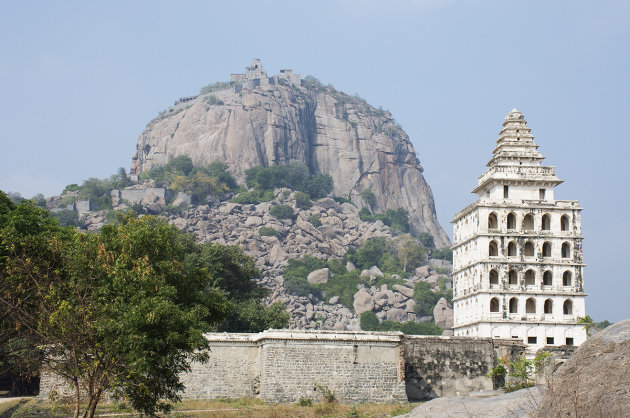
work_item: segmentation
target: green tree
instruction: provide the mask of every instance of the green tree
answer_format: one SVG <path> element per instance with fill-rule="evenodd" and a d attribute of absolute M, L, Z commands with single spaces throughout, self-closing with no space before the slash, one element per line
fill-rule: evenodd
<path fill-rule="evenodd" d="M 117 388 L 122 390 L 135 409 L 152 416 L 171 407 L 162 400 L 177 401 L 182 386 L 178 374 L 188 371 L 190 360 L 206 360 L 208 343 L 202 334 L 227 315 L 228 307 L 224 294 L 212 287 L 213 282 L 209 271 L 186 262 L 186 256 L 196 249 L 193 239 L 161 220 L 148 216 L 138 219 L 128 217 L 121 219 L 118 225 L 105 225 L 99 234 L 82 234 L 71 228 L 61 228 L 48 213 L 25 202 L 3 214 L 0 223 L 0 317 L 14 329 L 22 330 L 20 337 L 27 338 L 39 347 L 37 358 L 75 389 L 75 417 L 81 414 L 79 399 L 84 389 L 88 404 L 83 415 L 92 417 L 104 391 Z M 14 354 L 25 361 L 34 360 L 26 350 Z"/>
<path fill-rule="evenodd" d="M 295 215 L 293 210 L 290 206 L 286 205 L 274 205 L 270 210 L 270 214 L 274 217 L 278 219 L 292 219 Z"/>
<path fill-rule="evenodd" d="M 397 237 L 394 240 L 402 267 L 407 272 L 412 272 L 415 268 L 420 266 L 427 261 L 427 250 L 418 244 L 418 241 L 406 233 Z"/>
<path fill-rule="evenodd" d="M 418 239 L 424 246 L 425 247 L 430 249 L 435 247 L 434 240 L 433 236 L 430 233 L 426 232 L 420 232 L 418 235 Z"/>
<path fill-rule="evenodd" d="M 360 194 L 361 197 L 369 207 L 371 211 L 373 207 L 376 202 L 376 197 L 373 192 L 369 189 L 364 189 Z"/>
<path fill-rule="evenodd" d="M 360 324 L 361 330 L 368 331 L 378 331 L 380 323 L 376 315 L 373 311 L 365 311 L 360 316 Z"/>

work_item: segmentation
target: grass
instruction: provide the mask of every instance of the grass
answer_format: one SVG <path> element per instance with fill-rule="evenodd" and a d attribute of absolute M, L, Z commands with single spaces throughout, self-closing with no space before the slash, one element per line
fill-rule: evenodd
<path fill-rule="evenodd" d="M 258 399 L 248 398 L 227 400 L 185 400 L 175 405 L 173 410 L 169 416 L 181 418 L 186 417 L 249 417 L 253 416 L 266 418 L 313 417 L 380 417 L 401 415 L 410 412 L 418 403 L 392 404 L 364 404 L 348 405 L 336 403 L 318 403 L 314 402 L 310 405 L 300 406 L 296 404 L 269 404 Z M 0 404 L 0 417 L 4 412 L 16 407 L 22 401 L 9 417 L 65 417 L 72 413 L 72 405 L 58 402 L 43 401 L 33 398 L 17 400 L 13 402 Z M 123 404 L 117 403 L 101 403 L 97 409 L 97 416 L 140 416 L 140 414 L 135 414 Z"/>

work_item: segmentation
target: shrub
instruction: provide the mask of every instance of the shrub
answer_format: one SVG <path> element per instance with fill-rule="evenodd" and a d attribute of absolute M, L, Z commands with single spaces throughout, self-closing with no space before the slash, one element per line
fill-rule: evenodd
<path fill-rule="evenodd" d="M 200 95 L 206 94 L 216 90 L 217 89 L 221 89 L 229 87 L 231 84 L 228 82 L 214 82 L 216 83 L 206 85 L 200 89 Z"/>
<path fill-rule="evenodd" d="M 445 247 L 438 249 L 434 249 L 431 255 L 432 258 L 436 259 L 440 259 L 447 260 L 452 262 L 453 260 L 453 254 L 449 247 Z"/>
<path fill-rule="evenodd" d="M 79 220 L 78 213 L 73 210 L 61 210 L 63 211 L 52 212 L 51 215 L 58 219 L 59 225 L 63 227 L 70 226 L 79 227 L 83 227 L 83 223 Z"/>
<path fill-rule="evenodd" d="M 320 227 L 322 224 L 321 220 L 319 215 L 314 214 L 310 216 L 309 221 L 315 228 Z"/>
<path fill-rule="evenodd" d="M 374 216 L 371 213 L 366 207 L 362 207 L 359 211 L 359 216 L 361 221 L 366 222 L 374 222 L 375 220 Z"/>
<path fill-rule="evenodd" d="M 368 206 L 371 207 L 375 204 L 376 200 L 376 197 L 373 192 L 369 189 L 364 189 L 360 194 L 361 198 L 365 201 Z"/>
<path fill-rule="evenodd" d="M 304 181 L 304 183 L 301 189 L 306 193 L 313 199 L 318 199 L 322 198 L 326 196 L 332 191 L 333 187 L 333 181 L 331 176 L 326 174 L 321 174 L 314 177 Z"/>
<path fill-rule="evenodd" d="M 260 193 L 256 191 L 247 191 L 240 193 L 231 200 L 231 202 L 239 204 L 255 204 L 260 202 L 261 198 Z"/>
<path fill-rule="evenodd" d="M 313 403 L 312 399 L 304 397 L 301 397 L 297 403 L 298 406 L 303 407 L 312 407 Z"/>
<path fill-rule="evenodd" d="M 312 206 L 312 202 L 307 194 L 303 192 L 299 191 L 295 193 L 296 203 L 299 208 L 309 208 Z"/>
<path fill-rule="evenodd" d="M 416 301 L 415 312 L 418 316 L 433 316 L 433 310 L 436 304 L 441 297 L 439 293 L 432 292 L 431 287 L 428 282 L 417 282 L 414 288 L 414 297 Z"/>
<path fill-rule="evenodd" d="M 293 219 L 294 215 L 294 211 L 293 210 L 290 206 L 286 205 L 276 205 L 271 208 L 270 213 L 272 216 L 278 219 Z"/>
<path fill-rule="evenodd" d="M 273 236 L 277 237 L 279 234 L 279 232 L 273 228 L 271 227 L 262 226 L 258 231 L 259 235 L 262 236 Z"/>
<path fill-rule="evenodd" d="M 433 236 L 430 233 L 426 232 L 420 232 L 418 235 L 418 240 L 427 248 L 433 248 L 435 247 L 434 240 Z"/>
<path fill-rule="evenodd" d="M 378 331 L 380 324 L 378 319 L 376 315 L 373 311 L 365 311 L 360 316 L 360 324 L 361 330 L 368 331 Z"/>

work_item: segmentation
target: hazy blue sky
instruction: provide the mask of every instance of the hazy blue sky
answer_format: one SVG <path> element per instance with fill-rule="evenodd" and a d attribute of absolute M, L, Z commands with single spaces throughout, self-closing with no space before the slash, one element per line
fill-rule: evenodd
<path fill-rule="evenodd" d="M 228 79 L 230 73 L 242 72 L 253 58 L 259 58 L 270 75 L 288 67 L 303 75 L 310 74 L 350 94 L 358 93 L 374 106 L 389 109 L 410 136 L 435 196 L 439 219 L 448 234 L 452 236 L 451 216 L 476 198 L 470 193 L 489 158 L 505 115 L 515 106 L 524 113 L 543 153 L 565 183 L 557 188 L 556 198 L 579 200 L 583 207 L 584 254 L 588 312 L 594 319 L 617 321 L 630 316 L 630 275 L 626 261 L 630 231 L 630 177 L 628 173 L 630 100 L 630 1 L 447 1 L 356 1 L 104 1 L 4 1 L 0 18 L 0 188 L 29 197 L 37 193 L 58 194 L 68 183 L 79 183 L 89 177 L 105 177 L 130 164 L 137 138 L 148 121 L 179 97 L 196 94 L 205 83 Z"/>

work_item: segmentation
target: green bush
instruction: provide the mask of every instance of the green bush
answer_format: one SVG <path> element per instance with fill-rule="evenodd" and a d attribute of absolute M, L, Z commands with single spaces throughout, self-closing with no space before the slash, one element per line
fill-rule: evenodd
<path fill-rule="evenodd" d="M 375 313 L 371 311 L 367 311 L 360 315 L 360 326 L 363 331 L 400 331 L 409 335 L 441 335 L 443 330 L 432 323 L 427 322 L 423 323 L 417 323 L 413 321 L 404 322 L 400 322 L 388 320 L 379 321 Z"/>
<path fill-rule="evenodd" d="M 433 248 L 435 247 L 434 240 L 433 236 L 430 233 L 426 232 L 420 232 L 418 235 L 418 240 L 427 248 Z"/>
<path fill-rule="evenodd" d="M 277 237 L 279 234 L 279 232 L 273 228 L 271 227 L 262 226 L 258 231 L 259 235 L 262 236 L 273 236 Z"/>
<path fill-rule="evenodd" d="M 286 205 L 275 205 L 277 206 L 273 206 L 270 210 L 270 214 L 274 217 L 278 219 L 293 219 L 294 215 L 294 211 L 293 210 L 290 206 Z"/>
<path fill-rule="evenodd" d="M 325 196 L 331 192 L 333 188 L 332 178 L 328 175 L 321 174 L 316 176 L 311 175 L 308 168 L 305 164 L 297 162 L 293 162 L 286 165 L 265 167 L 259 166 L 251 168 L 245 171 L 246 179 L 246 184 L 248 188 L 258 190 L 271 190 L 275 188 L 288 188 L 306 193 L 310 199 L 317 199 Z"/>
<path fill-rule="evenodd" d="M 359 216 L 361 221 L 366 222 L 371 222 L 369 223 L 375 222 L 375 219 L 371 212 L 365 207 L 362 207 L 359 211 Z"/>
<path fill-rule="evenodd" d="M 61 210 L 63 211 L 51 212 L 52 216 L 58 219 L 59 223 L 62 227 L 71 226 L 78 227 L 82 227 L 85 225 L 79 219 L 77 211 L 72 210 Z"/>
<path fill-rule="evenodd" d="M 256 204 L 260 202 L 261 198 L 260 193 L 256 191 L 245 191 L 247 192 L 242 192 L 237 195 L 231 199 L 231 202 L 239 204 Z"/>
<path fill-rule="evenodd" d="M 299 191 L 295 192 L 296 203 L 299 208 L 309 208 L 312 206 L 312 202 L 308 195 L 306 193 Z"/>
<path fill-rule="evenodd" d="M 316 227 L 316 228 L 321 226 L 322 224 L 321 220 L 319 215 L 314 214 L 310 216 L 309 221 L 312 225 Z"/>
<path fill-rule="evenodd" d="M 449 247 L 445 247 L 438 249 L 434 249 L 431 255 L 432 258 L 436 259 L 440 259 L 447 260 L 452 262 L 453 260 L 453 254 Z"/>
<path fill-rule="evenodd" d="M 201 95 L 213 92 L 217 89 L 223 89 L 231 86 L 229 85 L 232 85 L 228 82 L 214 82 L 216 83 L 209 84 L 201 88 L 199 94 Z"/>

